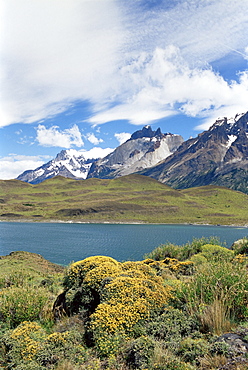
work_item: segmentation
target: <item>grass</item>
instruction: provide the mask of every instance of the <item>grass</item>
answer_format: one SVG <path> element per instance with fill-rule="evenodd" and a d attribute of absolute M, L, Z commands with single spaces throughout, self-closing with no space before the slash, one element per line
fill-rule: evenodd
<path fill-rule="evenodd" d="M 121 222 L 170 223 L 222 224 L 227 225 L 247 225 L 248 195 L 222 187 L 210 186 L 180 190 L 173 189 L 149 177 L 138 175 L 130 175 L 111 180 L 101 179 L 73 180 L 58 176 L 36 185 L 33 185 L 16 180 L 0 180 L 0 220 L 23 220 L 44 221 L 51 220 L 91 222 Z"/>
<path fill-rule="evenodd" d="M 34 276 L 47 276 L 47 274 L 53 275 L 54 274 L 61 273 L 64 271 L 64 267 L 56 264 L 54 264 L 49 261 L 45 259 L 40 255 L 33 253 L 22 251 L 11 252 L 11 254 L 6 256 L 1 256 L 0 261 L 0 279 L 1 279 L 14 271 L 16 273 L 25 271 L 25 273 L 29 273 Z"/>

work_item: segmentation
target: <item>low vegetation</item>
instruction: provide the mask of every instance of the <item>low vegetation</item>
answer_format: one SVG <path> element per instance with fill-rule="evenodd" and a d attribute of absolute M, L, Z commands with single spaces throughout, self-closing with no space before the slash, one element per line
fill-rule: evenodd
<path fill-rule="evenodd" d="M 110 257 L 94 256 L 73 263 L 66 268 L 50 263 L 38 255 L 25 252 L 15 252 L 0 258 L 0 369 L 35 370 L 55 369 L 60 370 L 113 370 L 117 369 L 126 370 L 138 369 L 157 370 L 237 369 L 242 370 L 248 369 L 248 281 L 247 277 L 248 257 L 248 237 L 236 242 L 230 251 L 221 245 L 216 238 L 201 238 L 181 246 L 170 244 L 162 245 L 147 255 L 143 261 L 133 261 L 119 262 Z"/>
<path fill-rule="evenodd" d="M 0 180 L 0 220 L 33 221 L 45 221 L 56 220 L 82 222 L 133 222 L 156 223 L 188 223 L 234 225 L 247 225 L 248 195 L 240 192 L 217 186 L 209 186 L 180 190 L 173 189 L 149 177 L 138 175 L 130 175 L 111 180 L 98 179 L 74 180 L 61 177 L 56 177 L 45 181 L 37 185 L 33 185 L 16 180 Z"/>

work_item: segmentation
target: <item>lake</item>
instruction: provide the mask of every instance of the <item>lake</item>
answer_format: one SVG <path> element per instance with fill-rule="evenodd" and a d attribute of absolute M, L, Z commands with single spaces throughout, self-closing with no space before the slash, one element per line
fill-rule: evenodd
<path fill-rule="evenodd" d="M 248 228 L 240 227 L 184 225 L 144 224 L 91 224 L 69 223 L 33 223 L 11 222 L 0 222 L 0 255 L 6 255 L 13 251 L 26 251 L 40 254 L 45 258 L 55 263 L 66 265 L 73 261 L 80 260 L 93 255 L 106 255 L 114 258 L 119 261 L 130 260 L 141 260 L 146 252 L 148 253 L 161 244 L 169 242 L 181 245 L 192 241 L 193 237 L 197 238 L 215 236 L 228 247 L 236 240 L 248 235 Z"/>

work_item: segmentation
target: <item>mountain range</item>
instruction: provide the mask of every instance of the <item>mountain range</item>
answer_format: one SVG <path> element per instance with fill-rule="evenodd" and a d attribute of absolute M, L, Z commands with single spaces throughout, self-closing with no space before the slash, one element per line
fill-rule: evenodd
<path fill-rule="evenodd" d="M 160 129 L 153 131 L 150 126 L 146 126 L 141 130 L 136 131 L 126 142 L 119 146 L 111 153 L 102 159 L 90 159 L 86 160 L 81 152 L 72 149 L 68 150 L 63 150 L 52 160 L 34 170 L 30 170 L 26 171 L 17 177 L 18 180 L 28 182 L 32 184 L 36 184 L 53 177 L 60 175 L 68 178 L 77 179 L 84 179 L 93 177 L 104 178 L 113 178 L 133 173 L 155 165 L 165 158 L 172 154 L 179 146 L 183 142 L 183 138 L 179 135 L 163 134 Z"/>
<path fill-rule="evenodd" d="M 225 118 L 217 120 L 208 130 L 198 135 L 198 137 L 186 141 L 177 149 L 173 155 L 167 158 L 158 164 L 141 172 L 141 174 L 152 177 L 163 183 L 178 189 L 207 185 L 216 185 L 223 186 L 248 193 L 248 112 L 244 114 L 236 115 L 234 119 L 229 119 Z"/>
<path fill-rule="evenodd" d="M 104 158 L 96 159 L 85 159 L 80 151 L 72 150 L 64 150 L 53 160 L 34 170 L 26 171 L 16 179 L 35 184 L 58 175 L 75 179 L 98 178 L 115 178 L 134 173 L 152 177 L 159 181 L 177 189 L 208 185 L 218 185 L 248 193 L 248 112 L 244 114 L 239 114 L 230 119 L 225 118 L 219 119 L 208 129 L 194 138 L 184 141 L 180 135 L 170 134 L 163 134 L 160 129 L 153 131 L 150 126 L 146 126 L 132 134 L 131 138 L 121 145 Z"/>

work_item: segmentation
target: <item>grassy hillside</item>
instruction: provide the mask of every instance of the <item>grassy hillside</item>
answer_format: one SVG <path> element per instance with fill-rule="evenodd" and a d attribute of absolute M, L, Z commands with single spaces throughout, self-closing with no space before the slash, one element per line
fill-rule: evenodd
<path fill-rule="evenodd" d="M 117 179 L 109 180 L 100 179 L 74 180 L 61 177 L 50 179 L 39 184 L 33 185 L 15 180 L 0 180 L 0 220 L 22 220 L 45 221 L 52 220 L 92 222 L 137 222 L 160 223 L 181 223 L 236 224 L 243 225 L 247 224 L 248 195 L 222 187 L 210 186 L 180 190 L 173 189 L 149 177 L 138 175 L 129 175 Z"/>

